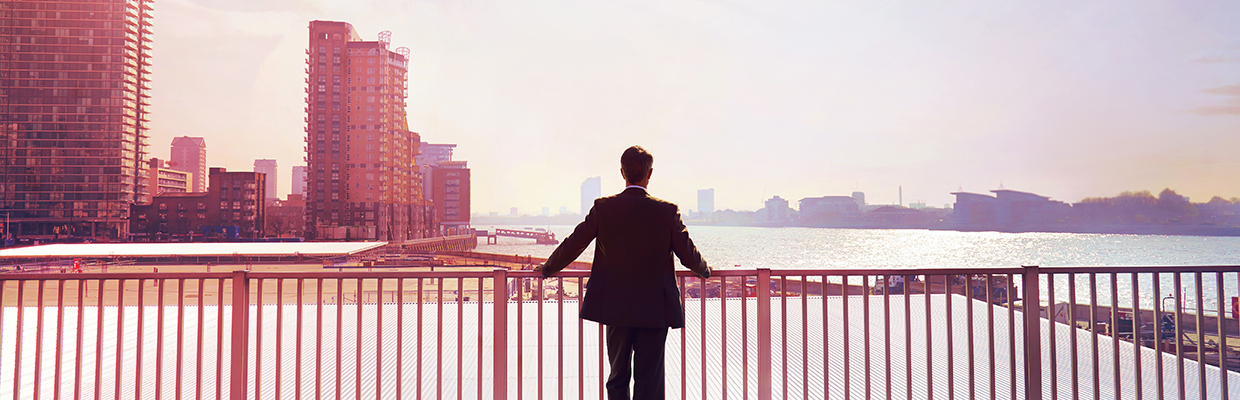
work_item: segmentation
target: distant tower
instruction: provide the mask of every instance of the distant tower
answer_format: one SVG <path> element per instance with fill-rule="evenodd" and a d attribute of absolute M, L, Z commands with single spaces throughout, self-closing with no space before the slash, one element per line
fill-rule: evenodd
<path fill-rule="evenodd" d="M 290 194 L 298 194 L 305 196 L 306 192 L 305 187 L 305 180 L 306 166 L 295 166 L 291 168 L 292 172 L 292 186 Z"/>
<path fill-rule="evenodd" d="M 209 175 L 207 165 L 205 140 L 200 137 L 192 137 L 185 136 L 174 138 L 171 143 L 171 155 L 172 169 L 192 173 L 191 192 L 207 192 Z"/>
<path fill-rule="evenodd" d="M 898 205 L 902 207 L 903 206 L 902 197 L 902 186 L 899 186 L 899 194 L 898 201 L 899 201 Z"/>
<path fill-rule="evenodd" d="M 273 199 L 278 198 L 276 186 L 277 178 L 277 162 L 273 159 L 257 159 L 254 163 L 254 167 L 253 172 L 266 174 L 266 187 L 265 191 L 266 195 L 266 199 Z"/>
<path fill-rule="evenodd" d="M 859 207 L 863 207 L 866 205 L 865 200 L 865 196 L 863 192 L 858 191 L 854 191 L 851 196 Z"/>
<path fill-rule="evenodd" d="M 592 177 L 586 179 L 581 186 L 581 213 L 583 216 L 589 213 L 595 199 L 601 197 L 601 177 Z"/>
<path fill-rule="evenodd" d="M 699 213 L 708 214 L 713 213 L 714 209 L 714 188 L 698 190 L 698 201 L 697 205 Z"/>

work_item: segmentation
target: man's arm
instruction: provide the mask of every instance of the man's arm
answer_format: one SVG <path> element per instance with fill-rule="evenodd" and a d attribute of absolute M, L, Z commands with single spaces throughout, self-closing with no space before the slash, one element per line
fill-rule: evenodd
<path fill-rule="evenodd" d="M 556 248 L 541 267 L 541 272 L 544 277 L 550 277 L 572 263 L 597 236 L 597 222 L 593 206 L 583 221 L 577 225 L 573 232 Z"/>
<path fill-rule="evenodd" d="M 712 271 L 694 245 L 683 222 L 677 209 L 675 213 L 675 220 L 673 225 L 672 240 L 672 245 L 673 251 L 680 260 L 682 265 L 689 269 L 702 278 L 709 278 Z"/>

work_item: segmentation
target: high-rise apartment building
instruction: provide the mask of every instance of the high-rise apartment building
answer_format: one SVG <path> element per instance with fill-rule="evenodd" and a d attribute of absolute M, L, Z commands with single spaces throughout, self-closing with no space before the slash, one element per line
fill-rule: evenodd
<path fill-rule="evenodd" d="M 291 190 L 290 195 L 298 195 L 304 198 L 305 192 L 306 166 L 294 166 L 291 168 L 292 174 Z"/>
<path fill-rule="evenodd" d="M 198 193 L 207 192 L 208 182 L 208 171 L 206 157 L 205 138 L 185 136 L 174 138 L 171 143 L 171 168 L 194 174 L 190 191 Z"/>
<path fill-rule="evenodd" d="M 374 232 L 373 237 L 355 238 L 391 241 L 398 241 L 420 237 L 425 230 L 424 200 L 414 157 L 419 152 L 420 136 L 409 130 L 406 119 L 406 83 L 409 52 L 407 48 L 390 49 L 390 32 L 381 32 L 377 41 L 363 41 L 350 23 L 331 21 L 312 21 L 309 25 L 309 46 L 307 50 L 306 127 L 307 194 L 306 205 L 307 227 L 311 237 L 322 239 L 341 239 L 317 232 L 342 232 L 338 227 L 365 227 L 360 232 Z"/>
<path fill-rule="evenodd" d="M 276 185 L 278 169 L 277 166 L 277 161 L 273 159 L 257 159 L 254 163 L 254 167 L 253 172 L 266 174 L 266 200 L 273 200 L 278 198 Z"/>
<path fill-rule="evenodd" d="M 6 232 L 19 236 L 62 236 L 123 237 L 128 234 L 130 204 L 148 197 L 146 170 L 152 11 L 151 0 L 119 0 L 103 2 L 71 2 L 55 0 L 4 1 L 0 6 L 0 170 L 0 207 L 6 210 Z"/>
<path fill-rule="evenodd" d="M 581 186 L 581 213 L 583 216 L 588 214 L 592 207 L 595 199 L 601 197 L 601 177 L 592 177 L 586 179 Z"/>

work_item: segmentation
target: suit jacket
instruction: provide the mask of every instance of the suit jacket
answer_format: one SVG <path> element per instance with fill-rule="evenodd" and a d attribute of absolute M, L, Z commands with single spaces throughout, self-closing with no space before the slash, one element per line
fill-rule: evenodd
<path fill-rule="evenodd" d="M 704 278 L 710 277 L 711 270 L 693 244 L 676 205 L 650 196 L 641 188 L 628 188 L 619 194 L 597 199 L 586 217 L 549 257 L 543 268 L 543 276 L 550 276 L 564 268 L 578 257 L 591 241 L 596 240 L 593 264 L 580 313 L 581 318 L 612 326 L 655 328 L 663 327 L 680 328 L 684 326 L 684 308 L 674 274 L 673 254 L 689 269 Z"/>

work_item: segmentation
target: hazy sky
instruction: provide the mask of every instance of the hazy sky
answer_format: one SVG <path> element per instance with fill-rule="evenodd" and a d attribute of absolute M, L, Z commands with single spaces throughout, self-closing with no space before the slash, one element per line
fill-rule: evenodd
<path fill-rule="evenodd" d="M 390 29 L 393 46 L 411 48 L 408 108 L 411 127 L 430 143 L 457 143 L 456 159 L 467 160 L 473 172 L 473 211 L 538 213 L 541 207 L 579 209 L 579 185 L 589 176 L 602 176 L 604 195 L 623 189 L 617 160 L 625 147 L 640 143 L 656 156 L 651 193 L 695 210 L 697 189 L 716 188 L 716 208 L 755 209 L 774 194 L 791 200 L 864 191 L 870 203 L 895 203 L 901 185 L 904 202 L 950 203 L 955 190 L 982 192 L 1003 186 L 1071 202 L 1133 190 L 1175 189 L 1197 201 L 1240 195 L 1240 2 L 1228 1 L 846 1 L 610 1 L 208 0 L 156 1 L 151 156 L 167 158 L 171 138 L 185 135 L 206 137 L 209 165 L 249 171 L 255 158 L 278 159 L 280 195 L 290 191 L 290 166 L 303 164 L 305 52 L 310 19 L 349 21 L 369 41 Z"/>

